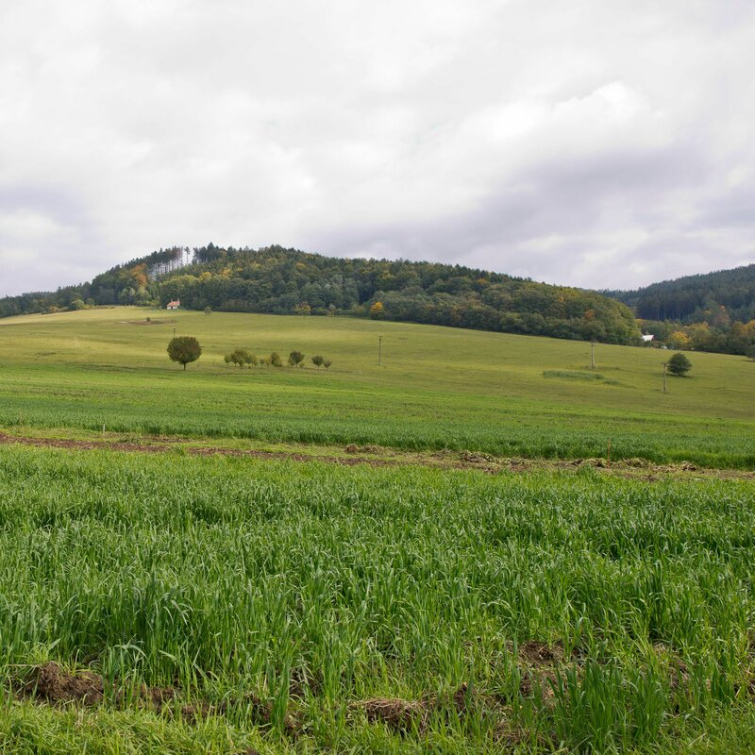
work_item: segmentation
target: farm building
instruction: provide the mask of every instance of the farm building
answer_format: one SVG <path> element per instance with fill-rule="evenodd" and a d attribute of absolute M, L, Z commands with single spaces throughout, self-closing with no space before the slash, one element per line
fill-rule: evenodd
<path fill-rule="evenodd" d="M 180 306 L 180 300 L 176 300 L 168 303 L 167 308 L 169 310 L 174 310 L 179 308 Z"/>

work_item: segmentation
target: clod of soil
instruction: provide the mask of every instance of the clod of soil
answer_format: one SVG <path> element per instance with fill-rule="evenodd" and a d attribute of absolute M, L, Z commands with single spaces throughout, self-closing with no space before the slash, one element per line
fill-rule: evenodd
<path fill-rule="evenodd" d="M 300 700 L 305 698 L 307 689 L 312 694 L 317 695 L 322 688 L 323 678 L 321 671 L 309 672 L 305 669 L 300 667 L 295 667 L 290 671 L 289 694 L 290 699 Z"/>
<path fill-rule="evenodd" d="M 520 695 L 524 698 L 531 698 L 538 691 L 543 702 L 550 702 L 555 696 L 553 686 L 556 681 L 556 677 L 554 673 L 550 671 L 546 671 L 540 674 L 536 673 L 528 673 L 523 675 L 521 679 L 519 689 Z"/>
<path fill-rule="evenodd" d="M 564 658 L 564 651 L 562 646 L 558 645 L 551 646 L 535 641 L 528 641 L 518 647 L 520 660 L 525 663 L 535 666 L 551 666 L 563 662 Z"/>
<path fill-rule="evenodd" d="M 273 702 L 261 700 L 255 693 L 249 693 L 237 700 L 230 700 L 221 702 L 216 710 L 211 708 L 207 713 L 227 714 L 229 708 L 237 706 L 247 710 L 251 722 L 258 726 L 268 726 L 272 723 L 273 715 Z M 282 728 L 287 735 L 294 737 L 301 733 L 302 723 L 300 719 L 295 713 L 287 712 L 282 720 Z"/>
<path fill-rule="evenodd" d="M 467 463 L 474 464 L 487 463 L 496 461 L 495 457 L 490 454 L 479 452 L 464 451 L 460 453 L 460 459 Z"/>
<path fill-rule="evenodd" d="M 394 730 L 402 732 L 408 731 L 414 726 L 422 726 L 425 719 L 426 709 L 423 703 L 416 701 L 409 701 L 401 699 L 377 698 L 352 703 L 349 707 L 355 710 L 361 710 L 365 712 L 367 719 L 370 723 L 384 723 Z"/>
<path fill-rule="evenodd" d="M 648 460 L 635 457 L 623 459 L 620 463 L 625 466 L 632 468 L 647 468 L 651 466 L 651 464 Z"/>
<path fill-rule="evenodd" d="M 181 715 L 184 720 L 190 723 L 197 723 L 201 720 L 208 717 L 212 712 L 212 708 L 206 703 L 205 702 L 198 704 L 189 704 L 181 706 Z"/>
<path fill-rule="evenodd" d="M 386 449 L 380 446 L 374 445 L 365 445 L 361 446 L 354 444 L 349 444 L 343 449 L 347 453 L 353 454 L 362 453 L 377 453 L 384 452 Z"/>
<path fill-rule="evenodd" d="M 73 703 L 88 705 L 94 705 L 99 703 L 103 700 L 104 687 L 103 680 L 101 676 L 92 672 L 71 673 L 64 671 L 56 662 L 51 662 L 35 668 L 31 676 L 22 687 L 22 692 L 36 698 L 40 698 L 54 704 Z"/>
<path fill-rule="evenodd" d="M 472 702 L 468 683 L 463 683 L 456 691 L 453 696 L 454 705 L 457 711 L 460 715 L 468 712 Z"/>
<path fill-rule="evenodd" d="M 135 703 L 145 703 L 156 711 L 161 712 L 165 706 L 175 701 L 179 697 L 179 692 L 173 687 L 148 687 L 142 684 L 138 689 L 134 690 L 120 689 L 115 696 L 116 704 L 124 706 L 130 702 Z"/>

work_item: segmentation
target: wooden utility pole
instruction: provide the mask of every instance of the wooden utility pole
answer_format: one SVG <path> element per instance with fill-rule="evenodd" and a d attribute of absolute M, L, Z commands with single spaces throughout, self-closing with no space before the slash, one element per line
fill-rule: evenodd
<path fill-rule="evenodd" d="M 378 365 L 381 366 L 382 364 L 382 336 L 381 334 L 378 338 L 379 343 L 378 358 Z"/>
<path fill-rule="evenodd" d="M 663 365 L 663 393 L 666 394 L 667 392 L 667 370 L 668 362 L 664 362 Z"/>
<path fill-rule="evenodd" d="M 594 341 L 592 341 L 591 344 L 591 369 L 595 369 L 596 368 L 595 357 L 595 345 L 596 345 Z"/>

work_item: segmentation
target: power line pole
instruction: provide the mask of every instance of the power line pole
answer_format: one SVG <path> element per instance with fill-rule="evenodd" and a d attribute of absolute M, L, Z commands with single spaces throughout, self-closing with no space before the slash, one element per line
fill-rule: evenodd
<path fill-rule="evenodd" d="M 595 357 L 595 345 L 596 345 L 594 341 L 592 341 L 591 344 L 591 369 L 595 369 L 596 368 Z"/>
<path fill-rule="evenodd" d="M 666 394 L 667 392 L 667 370 L 668 362 L 664 362 L 663 365 L 663 393 Z"/>
<path fill-rule="evenodd" d="M 382 364 L 382 336 L 381 334 L 378 338 L 379 343 L 378 360 L 378 365 L 381 366 Z"/>

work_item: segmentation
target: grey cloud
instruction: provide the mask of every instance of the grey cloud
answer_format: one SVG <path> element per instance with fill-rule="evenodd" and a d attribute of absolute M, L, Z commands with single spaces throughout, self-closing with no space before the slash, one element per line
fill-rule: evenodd
<path fill-rule="evenodd" d="M 755 261 L 752 239 L 755 98 L 754 65 L 755 10 L 747 0 L 579 1 L 558 4 L 545 0 L 421 0 L 408 6 L 398 0 L 375 4 L 336 0 L 323 6 L 286 0 L 271 4 L 200 0 L 161 3 L 83 0 L 64 6 L 44 0 L 9 0 L 0 34 L 0 260 L 7 275 L 0 281 L 0 294 L 72 283 L 162 246 L 216 243 L 257 246 L 275 242 L 331 254 L 372 254 L 465 263 L 540 279 L 594 287 L 637 286 L 665 277 Z"/>

